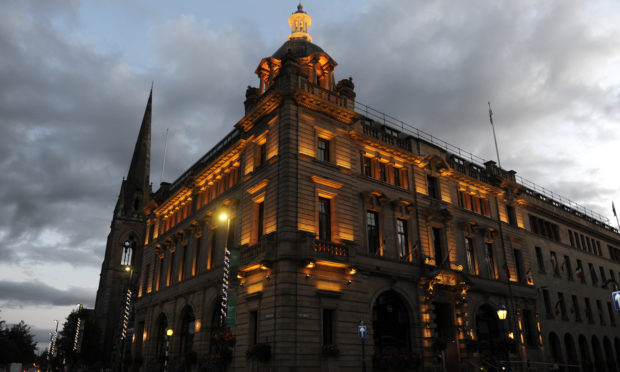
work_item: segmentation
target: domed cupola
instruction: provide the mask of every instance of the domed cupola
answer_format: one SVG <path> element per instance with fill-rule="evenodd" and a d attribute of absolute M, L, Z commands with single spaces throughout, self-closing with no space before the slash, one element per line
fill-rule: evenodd
<path fill-rule="evenodd" d="M 270 57 L 263 58 L 255 71 L 260 80 L 259 95 L 265 93 L 272 85 L 282 66 L 282 62 L 285 57 L 292 57 L 297 60 L 302 71 L 308 78 L 309 82 L 317 85 L 324 89 L 333 90 L 335 86 L 333 71 L 337 64 L 333 59 L 318 46 L 312 43 L 312 37 L 308 34 L 308 29 L 312 23 L 311 17 L 303 10 L 303 7 L 300 2 L 296 12 L 292 13 L 288 20 L 291 30 L 288 40 Z"/>

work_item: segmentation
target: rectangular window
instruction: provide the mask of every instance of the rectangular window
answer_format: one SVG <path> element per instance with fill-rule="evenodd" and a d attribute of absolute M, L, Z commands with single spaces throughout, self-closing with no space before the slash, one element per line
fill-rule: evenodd
<path fill-rule="evenodd" d="M 603 284 L 606 282 L 606 277 L 604 268 L 601 266 L 599 266 L 600 276 L 601 274 L 601 280 Z"/>
<path fill-rule="evenodd" d="M 589 270 L 591 275 L 592 283 L 593 286 L 596 286 L 598 282 L 598 280 L 596 272 L 592 263 L 589 263 Z"/>
<path fill-rule="evenodd" d="M 439 188 L 437 180 L 437 178 L 430 175 L 428 175 L 427 178 L 428 196 L 435 199 L 439 199 L 440 194 L 439 192 Z"/>
<path fill-rule="evenodd" d="M 588 250 L 586 245 L 584 235 L 582 234 L 580 234 L 581 245 L 583 250 L 586 251 L 590 252 L 590 250 Z"/>
<path fill-rule="evenodd" d="M 400 168 L 393 167 L 393 177 L 394 185 L 397 186 L 401 187 L 400 174 Z"/>
<path fill-rule="evenodd" d="M 171 285 L 172 283 L 172 274 L 174 266 L 175 258 L 175 251 L 172 251 L 169 257 L 168 269 L 167 272 L 166 281 L 166 285 L 167 287 Z"/>
<path fill-rule="evenodd" d="M 586 297 L 585 299 L 586 315 L 587 318 L 589 323 L 593 324 L 594 322 L 593 314 L 592 311 L 591 306 L 590 299 Z"/>
<path fill-rule="evenodd" d="M 477 275 L 476 260 L 473 238 L 469 237 L 465 237 L 465 247 L 467 263 L 469 273 L 473 275 Z"/>
<path fill-rule="evenodd" d="M 509 224 L 513 226 L 517 226 L 517 220 L 516 211 L 514 207 L 515 206 L 507 205 L 506 206 L 506 210 L 508 217 Z"/>
<path fill-rule="evenodd" d="M 615 315 L 614 316 L 615 310 L 612 305 L 611 302 L 607 302 L 607 307 L 610 320 L 610 324 L 613 326 L 616 326 Z"/>
<path fill-rule="evenodd" d="M 322 330 L 323 341 L 323 345 L 334 345 L 334 309 L 323 309 Z"/>
<path fill-rule="evenodd" d="M 257 233 L 257 240 L 264 235 L 264 202 L 259 202 L 261 203 L 257 203 L 256 219 Z"/>
<path fill-rule="evenodd" d="M 602 251 L 600 241 L 597 240 L 596 242 L 597 250 L 597 254 L 600 256 L 602 256 Z"/>
<path fill-rule="evenodd" d="M 599 321 L 601 325 L 605 325 L 605 321 L 603 311 L 602 304 L 600 300 L 596 300 L 597 308 L 599 319 Z"/>
<path fill-rule="evenodd" d="M 515 262 L 517 281 L 520 282 L 525 281 L 522 253 L 520 249 L 515 249 L 513 250 Z"/>
<path fill-rule="evenodd" d="M 580 312 L 580 308 L 577 296 L 573 295 L 572 296 L 572 302 L 571 313 L 574 313 L 575 315 L 575 319 L 577 322 L 581 322 L 582 321 Z"/>
<path fill-rule="evenodd" d="M 442 239 L 443 233 L 443 229 L 434 227 L 432 229 L 432 240 L 434 252 L 435 262 L 437 266 L 443 265 L 446 258 L 444 258 L 443 250 L 442 245 L 443 247 Z"/>
<path fill-rule="evenodd" d="M 538 263 L 539 272 L 544 273 L 545 273 L 545 268 L 544 261 L 542 253 L 542 249 L 539 247 L 535 247 L 537 261 Z"/>
<path fill-rule="evenodd" d="M 158 256 L 157 270 L 156 268 L 157 272 L 155 276 L 154 274 L 154 285 L 155 291 L 158 291 L 160 287 L 162 273 L 163 265 L 163 258 L 161 255 L 159 258 Z"/>
<path fill-rule="evenodd" d="M 197 237 L 195 243 L 195 247 L 193 260 L 192 271 L 192 276 L 198 275 L 201 244 L 201 237 Z"/>
<path fill-rule="evenodd" d="M 564 256 L 562 267 L 562 271 L 566 271 L 568 279 L 572 281 L 573 280 L 572 269 L 569 256 L 565 255 Z"/>
<path fill-rule="evenodd" d="M 563 293 L 559 291 L 558 296 L 558 300 L 561 317 L 564 320 L 568 320 L 567 314 L 566 311 L 566 307 Z"/>
<path fill-rule="evenodd" d="M 183 245 L 183 247 L 181 251 L 181 256 L 179 262 L 178 282 L 181 282 L 184 278 L 185 261 L 187 256 L 187 245 Z"/>
<path fill-rule="evenodd" d="M 317 141 L 318 159 L 318 160 L 330 162 L 330 141 L 326 139 L 319 137 Z"/>
<path fill-rule="evenodd" d="M 548 290 L 547 289 L 543 289 L 543 298 L 545 307 L 546 315 L 547 318 L 553 318 L 553 312 L 551 307 L 551 303 Z"/>
<path fill-rule="evenodd" d="M 591 239 L 588 237 L 586 237 L 586 241 L 588 249 L 588 252 L 592 252 L 592 248 Z"/>
<path fill-rule="evenodd" d="M 147 264 L 146 266 L 146 270 L 143 275 L 143 279 L 141 284 L 139 292 L 142 294 L 146 286 L 147 291 L 150 292 L 148 289 L 149 278 L 150 270 L 150 264 Z"/>
<path fill-rule="evenodd" d="M 586 283 L 585 276 L 583 269 L 582 261 L 578 259 L 577 262 L 577 268 L 575 272 L 577 278 L 580 279 L 581 283 L 584 284 Z"/>
<path fill-rule="evenodd" d="M 407 221 L 403 219 L 397 219 L 397 242 L 399 258 L 402 260 L 409 260 L 409 247 L 407 227 Z"/>
<path fill-rule="evenodd" d="M 578 249 L 583 250 L 581 243 L 580 244 L 579 233 L 578 235 L 575 231 L 574 235 L 575 241 L 575 245 Z"/>
<path fill-rule="evenodd" d="M 383 162 L 379 162 L 378 165 L 379 175 L 379 179 L 384 182 L 388 181 L 387 180 L 386 164 Z"/>
<path fill-rule="evenodd" d="M 556 253 L 553 251 L 551 251 L 550 254 L 550 261 L 553 275 L 557 277 L 561 276 L 560 275 L 559 266 Z"/>
<path fill-rule="evenodd" d="M 368 210 L 367 213 L 367 223 L 368 243 L 369 253 L 375 255 L 381 255 L 381 250 L 379 236 L 379 225 L 378 214 L 377 212 Z"/>
<path fill-rule="evenodd" d="M 570 244 L 572 247 L 575 247 L 575 244 L 573 234 L 571 230 L 568 230 L 569 234 Z"/>
<path fill-rule="evenodd" d="M 326 198 L 319 197 L 318 210 L 318 225 L 319 240 L 327 241 L 331 241 L 331 200 Z"/>
<path fill-rule="evenodd" d="M 363 174 L 368 177 L 372 177 L 372 159 L 364 156 L 362 156 L 362 162 Z"/>
<path fill-rule="evenodd" d="M 530 310 L 526 309 L 522 309 L 523 328 L 525 335 L 525 341 L 528 346 L 536 346 L 536 342 L 535 329 L 533 325 L 532 314 Z"/>
<path fill-rule="evenodd" d="M 249 312 L 248 329 L 248 340 L 249 346 L 256 345 L 258 342 L 258 311 L 256 310 L 252 310 Z"/>
<path fill-rule="evenodd" d="M 211 237 L 210 241 L 208 257 L 207 264 L 207 269 L 213 269 L 215 265 L 214 264 L 215 258 L 216 246 L 217 238 L 216 229 L 212 229 L 211 232 Z"/>
<path fill-rule="evenodd" d="M 265 163 L 266 161 L 266 143 L 261 143 L 263 144 L 258 144 L 257 151 L 257 166 L 259 166 Z"/>
<path fill-rule="evenodd" d="M 490 278 L 496 279 L 497 278 L 495 268 L 495 261 L 493 245 L 494 244 L 486 242 L 488 243 L 485 243 L 485 260 L 487 268 L 488 276 Z"/>
<path fill-rule="evenodd" d="M 558 225 L 542 219 L 532 215 L 529 215 L 531 231 L 536 234 L 547 238 L 555 241 L 559 241 L 559 229 Z"/>

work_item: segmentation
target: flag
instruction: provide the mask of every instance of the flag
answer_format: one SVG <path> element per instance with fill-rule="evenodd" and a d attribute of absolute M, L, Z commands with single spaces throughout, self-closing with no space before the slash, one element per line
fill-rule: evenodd
<path fill-rule="evenodd" d="M 414 262 L 417 262 L 418 260 L 419 254 L 419 250 L 418 248 L 419 244 L 419 240 L 416 240 L 416 241 L 413 248 L 413 258 Z"/>
<path fill-rule="evenodd" d="M 558 269 L 556 257 L 553 255 L 552 254 L 550 260 L 553 270 L 553 272 L 554 274 L 558 274 Z"/>
<path fill-rule="evenodd" d="M 584 275 L 583 271 L 581 266 L 580 266 L 576 268 L 575 273 L 575 274 L 579 279 L 583 279 Z"/>
<path fill-rule="evenodd" d="M 531 274 L 531 269 L 528 269 L 527 273 L 526 271 L 526 281 L 529 283 L 533 282 L 532 273 Z"/>
<path fill-rule="evenodd" d="M 612 208 L 614 216 L 617 217 L 617 215 L 614 203 L 612 200 Z"/>
<path fill-rule="evenodd" d="M 558 300 L 554 307 L 554 310 L 557 317 L 560 313 L 560 307 L 559 309 L 560 304 L 560 300 Z"/>

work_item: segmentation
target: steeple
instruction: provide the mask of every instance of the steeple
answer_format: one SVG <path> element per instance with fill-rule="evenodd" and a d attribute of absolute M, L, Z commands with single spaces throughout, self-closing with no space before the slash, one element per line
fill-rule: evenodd
<path fill-rule="evenodd" d="M 122 207 L 119 206 L 122 212 L 132 214 L 139 213 L 141 209 L 148 200 L 150 193 L 150 153 L 151 131 L 152 93 L 152 86 L 151 89 L 133 154 L 126 180 L 124 180 L 119 198 L 119 202 L 123 203 Z"/>
<path fill-rule="evenodd" d="M 293 13 L 289 18 L 288 21 L 291 28 L 291 33 L 288 38 L 289 40 L 295 38 L 303 38 L 312 43 L 312 38 L 308 33 L 308 29 L 312 23 L 311 17 L 304 11 L 301 2 L 300 2 L 297 8 L 297 11 Z"/>

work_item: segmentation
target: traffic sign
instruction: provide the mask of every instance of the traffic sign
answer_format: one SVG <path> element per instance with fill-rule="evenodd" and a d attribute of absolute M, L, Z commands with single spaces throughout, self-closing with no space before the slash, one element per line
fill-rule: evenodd
<path fill-rule="evenodd" d="M 358 333 L 359 337 L 363 339 L 366 338 L 367 332 L 367 327 L 364 325 L 359 325 L 358 328 Z"/>
<path fill-rule="evenodd" d="M 620 310 L 620 291 L 615 291 L 617 292 L 612 292 L 612 298 L 614 302 L 616 310 Z"/>

